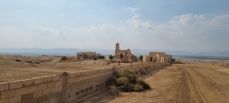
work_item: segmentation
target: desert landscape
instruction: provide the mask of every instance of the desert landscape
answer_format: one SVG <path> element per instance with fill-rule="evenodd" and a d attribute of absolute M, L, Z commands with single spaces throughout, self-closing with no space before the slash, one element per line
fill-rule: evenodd
<path fill-rule="evenodd" d="M 151 86 L 152 89 L 141 92 L 120 92 L 116 95 L 114 95 L 107 89 L 107 86 L 103 86 L 100 91 L 93 93 L 93 95 L 88 96 L 80 101 L 70 103 L 228 103 L 229 93 L 229 60 L 205 59 L 179 59 L 179 62 L 175 63 L 162 67 L 158 67 L 152 63 L 144 63 L 145 66 L 151 64 L 150 69 L 150 74 L 140 76 Z M 135 67 L 140 68 L 136 65 L 142 65 L 141 61 L 133 64 L 127 63 L 112 63 L 108 64 L 108 60 L 92 60 L 74 61 L 74 57 L 70 59 L 66 59 L 62 60 L 63 57 L 59 56 L 41 56 L 37 57 L 19 56 L 11 56 L 1 56 L 0 58 L 1 67 L 0 84 L 8 82 L 20 80 L 24 80 L 54 75 L 60 75 L 64 72 L 72 73 L 83 72 L 95 71 L 101 69 L 111 68 L 117 66 L 128 68 L 132 65 Z M 22 103 L 18 101 L 13 103 Z M 4 93 L 0 92 L 3 97 Z M 5 101 L 0 103 L 6 103 Z"/>
<path fill-rule="evenodd" d="M 229 50 L 228 46 L 229 42 L 229 0 L 0 0 L 0 103 L 229 103 Z"/>

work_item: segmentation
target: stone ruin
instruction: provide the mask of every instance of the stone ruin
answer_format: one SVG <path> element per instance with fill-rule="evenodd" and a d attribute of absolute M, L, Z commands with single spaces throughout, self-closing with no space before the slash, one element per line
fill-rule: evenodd
<path fill-rule="evenodd" d="M 97 52 L 80 52 L 76 54 L 78 55 L 77 56 L 78 60 L 95 60 L 101 55 L 96 53 Z"/>
<path fill-rule="evenodd" d="M 171 55 L 169 55 L 163 52 L 150 52 L 149 55 L 145 56 L 144 57 L 143 61 L 146 62 L 151 62 L 163 64 L 168 64 L 172 63 L 172 59 L 173 60 Z"/>
<path fill-rule="evenodd" d="M 115 53 L 115 57 L 114 55 L 116 61 L 119 62 L 125 63 L 129 63 L 133 62 L 137 60 L 137 57 L 133 54 L 132 54 L 130 49 L 125 50 L 121 50 L 120 47 L 119 43 L 116 43 Z"/>

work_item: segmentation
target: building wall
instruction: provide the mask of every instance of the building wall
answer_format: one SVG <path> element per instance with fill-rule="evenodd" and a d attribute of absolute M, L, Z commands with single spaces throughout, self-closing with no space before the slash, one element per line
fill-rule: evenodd
<path fill-rule="evenodd" d="M 126 69 L 128 68 L 132 69 L 136 71 L 146 67 L 150 65 L 143 64 L 145 65 L 143 65 L 139 63 L 133 63 L 132 65 L 120 66 L 115 67 L 111 68 L 102 69 L 85 71 L 81 72 L 73 73 L 64 73 L 60 75 L 45 76 L 43 77 L 36 78 L 23 80 L 4 83 L 0 83 L 0 103 L 65 103 L 78 102 L 88 97 L 93 95 L 103 88 L 104 87 L 106 82 L 109 77 L 111 77 L 114 69 L 121 71 L 122 69 Z"/>

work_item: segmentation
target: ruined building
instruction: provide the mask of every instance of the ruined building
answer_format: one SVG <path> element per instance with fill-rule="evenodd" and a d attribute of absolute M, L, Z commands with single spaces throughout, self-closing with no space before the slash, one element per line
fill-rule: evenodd
<path fill-rule="evenodd" d="M 137 60 L 136 56 L 132 54 L 130 49 L 125 50 L 121 50 L 120 47 L 119 43 L 116 43 L 115 54 L 115 60 L 118 62 L 129 63 Z"/>
<path fill-rule="evenodd" d="M 163 52 L 150 52 L 148 56 L 144 56 L 144 57 L 143 61 L 147 62 L 151 62 L 165 64 L 170 64 L 172 61 L 172 56 L 167 54 Z"/>
<path fill-rule="evenodd" d="M 96 54 L 96 52 L 81 52 L 77 53 L 77 56 L 78 60 L 96 60 L 99 54 Z"/>

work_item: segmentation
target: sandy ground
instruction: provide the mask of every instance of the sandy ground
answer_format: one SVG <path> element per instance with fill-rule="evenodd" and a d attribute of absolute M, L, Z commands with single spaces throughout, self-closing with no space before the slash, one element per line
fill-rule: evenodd
<path fill-rule="evenodd" d="M 118 64 L 116 63 L 114 63 L 107 65 L 107 61 L 105 60 L 95 60 L 75 61 L 71 62 L 67 61 L 60 61 L 60 57 L 47 56 L 35 57 L 14 56 L 0 56 L 0 82 L 4 82 L 17 80 L 26 79 L 30 79 L 30 78 L 43 76 L 60 74 L 64 72 L 67 72 L 72 73 L 87 70 L 92 70 L 99 69 L 110 68 Z M 129 64 L 120 64 L 123 65 L 131 65 Z M 20 60 L 19 62 L 16 60 Z"/>
<path fill-rule="evenodd" d="M 87 103 L 229 103 L 229 67 L 221 64 L 203 63 L 189 63 L 187 64 L 175 64 L 164 69 L 162 69 L 150 76 L 145 79 L 151 86 L 153 89 L 148 91 L 137 93 L 120 93 L 120 95 L 116 97 L 109 97 L 105 95 L 97 95 L 96 99 Z"/>

